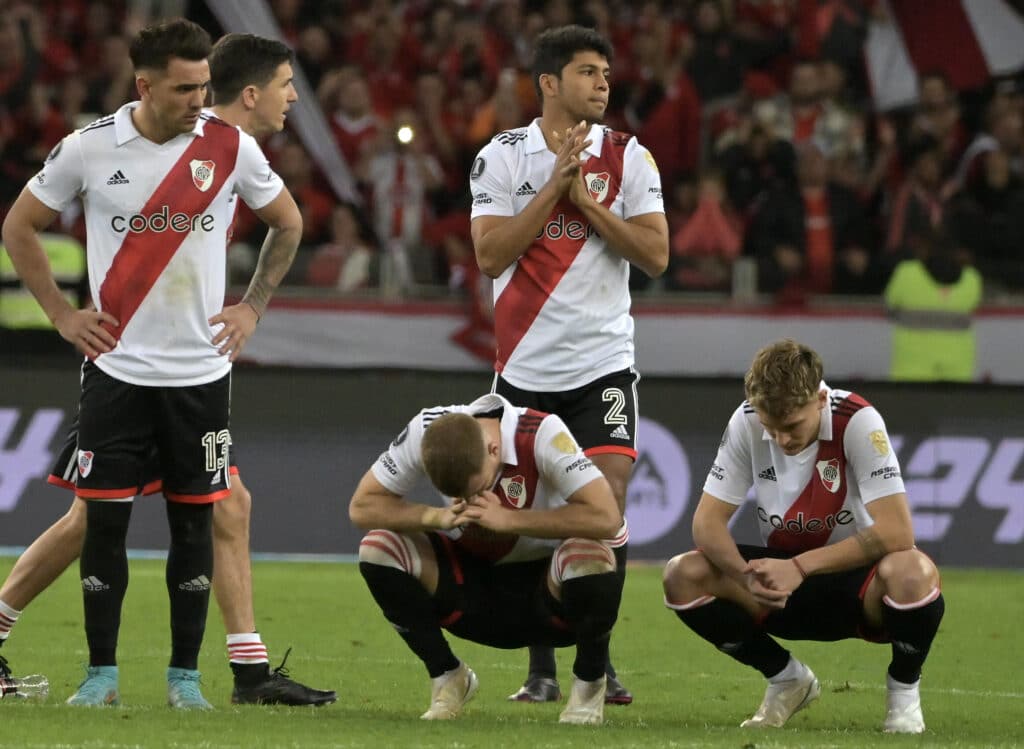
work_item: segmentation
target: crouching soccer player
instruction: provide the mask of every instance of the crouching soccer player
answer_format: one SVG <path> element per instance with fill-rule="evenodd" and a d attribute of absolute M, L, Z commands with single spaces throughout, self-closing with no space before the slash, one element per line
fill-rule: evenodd
<path fill-rule="evenodd" d="M 357 526 L 370 529 L 359 546 L 360 569 L 383 614 L 426 667 L 432 682 L 431 706 L 422 716 L 423 720 L 455 719 L 477 689 L 477 675 L 454 655 L 441 628 L 465 639 L 498 648 L 575 645 L 574 684 L 560 723 L 602 724 L 606 689 L 605 666 L 611 629 L 616 620 L 624 577 L 625 524 L 607 479 L 583 453 L 559 417 L 514 406 L 499 395 L 486 395 L 467 405 L 421 410 L 363 477 L 350 503 L 350 517 Z M 445 507 L 428 506 L 405 499 L 424 474 L 444 497 Z"/>
<path fill-rule="evenodd" d="M 930 558 L 914 547 L 912 524 L 899 466 L 879 412 L 857 394 L 829 388 L 823 381 L 822 361 L 815 351 L 788 339 L 759 350 L 745 379 L 746 401 L 733 412 L 692 522 L 696 550 L 671 558 L 664 572 L 665 602 L 689 628 L 731 657 L 760 671 L 769 680 L 763 702 L 743 727 L 781 727 L 794 714 L 818 698 L 821 688 L 813 672 L 772 638 L 832 641 L 855 637 L 893 645 L 887 679 L 887 711 L 883 726 L 887 733 L 921 733 L 925 728 L 919 694 L 920 672 L 945 611 L 938 571 Z M 764 547 L 737 545 L 731 537 L 728 522 L 753 485 Z"/>

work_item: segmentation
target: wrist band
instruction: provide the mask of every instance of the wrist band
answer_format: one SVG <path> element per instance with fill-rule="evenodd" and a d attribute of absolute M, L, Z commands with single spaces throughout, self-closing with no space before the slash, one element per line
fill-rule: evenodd
<path fill-rule="evenodd" d="M 791 560 L 804 580 L 807 579 L 808 575 L 800 564 L 794 556 Z"/>

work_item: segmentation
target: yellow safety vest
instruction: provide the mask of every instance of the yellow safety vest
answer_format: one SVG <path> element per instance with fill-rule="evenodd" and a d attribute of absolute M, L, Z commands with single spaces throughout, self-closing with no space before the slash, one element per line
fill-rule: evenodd
<path fill-rule="evenodd" d="M 5 248 L 0 244 L 0 326 L 12 329 L 52 329 L 52 325 L 44 311 L 16 274 L 13 264 Z M 55 234 L 41 234 L 40 240 L 48 258 L 54 278 L 69 303 L 76 307 L 81 306 L 81 294 L 87 271 L 85 250 L 79 242 L 70 236 Z"/>

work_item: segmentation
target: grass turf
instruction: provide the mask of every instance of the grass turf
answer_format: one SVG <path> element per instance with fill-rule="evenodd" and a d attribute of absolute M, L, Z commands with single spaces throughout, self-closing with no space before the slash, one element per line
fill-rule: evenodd
<path fill-rule="evenodd" d="M 495 747 L 732 747 L 1009 747 L 1024 744 L 1024 687 L 1018 675 L 1024 662 L 1024 573 L 946 569 L 943 581 L 948 610 L 927 666 L 922 694 L 928 731 L 922 736 L 886 736 L 879 731 L 885 703 L 884 679 L 889 647 L 858 642 L 792 644 L 793 652 L 813 668 L 824 686 L 821 699 L 779 731 L 753 732 L 737 728 L 759 705 L 765 684 L 758 674 L 732 662 L 684 628 L 661 604 L 660 567 L 631 568 L 612 648 L 621 679 L 637 698 L 632 706 L 607 708 L 604 727 L 561 726 L 556 721 L 562 705 L 527 705 L 506 702 L 525 674 L 526 652 L 494 650 L 455 640 L 454 650 L 477 671 L 482 687 L 459 721 L 427 724 L 417 718 L 430 702 L 427 674 L 381 617 L 353 564 L 255 563 L 257 620 L 275 666 L 287 647 L 296 646 L 287 664 L 294 677 L 312 686 L 338 689 L 340 702 L 320 709 L 230 706 L 231 679 L 219 617 L 213 605 L 201 660 L 204 694 L 218 708 L 212 713 L 178 713 L 166 707 L 165 668 L 170 646 L 162 561 L 133 561 L 119 644 L 122 707 L 110 709 L 73 709 L 62 704 L 78 685 L 87 658 L 76 574 L 73 568 L 25 611 L 3 651 L 16 674 L 41 671 L 51 679 L 51 696 L 43 703 L 6 699 L 0 702 L 0 743 L 5 747 L 189 747 Z M 558 652 L 563 691 L 570 685 L 571 651 Z M 0 557 L 0 574 L 5 576 L 14 559 Z"/>

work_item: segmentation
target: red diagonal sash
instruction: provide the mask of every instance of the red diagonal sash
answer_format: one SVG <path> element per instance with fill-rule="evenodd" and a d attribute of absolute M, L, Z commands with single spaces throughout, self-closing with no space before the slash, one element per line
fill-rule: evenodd
<path fill-rule="evenodd" d="M 144 217 L 149 217 L 167 207 L 168 216 L 183 214 L 190 218 L 204 213 L 219 192 L 225 181 L 234 170 L 239 144 L 238 129 L 208 120 L 205 125 L 204 135 L 195 137 L 138 213 Z M 118 339 L 174 255 L 191 232 L 174 230 L 169 226 L 158 232 L 148 225 L 142 232 L 128 231 L 100 287 L 100 308 L 118 319 L 120 326 L 109 330 Z M 194 182 L 190 163 L 194 161 L 212 161 L 215 165 L 212 183 L 206 191 L 201 191 Z"/>

